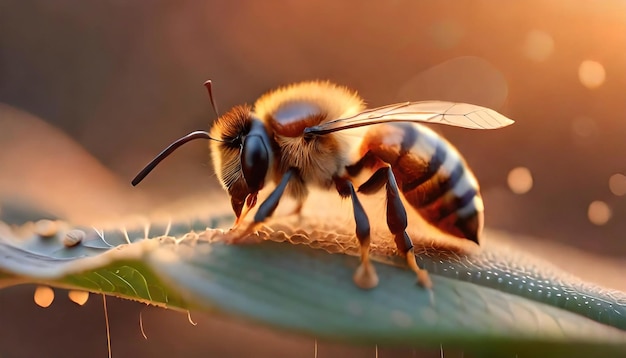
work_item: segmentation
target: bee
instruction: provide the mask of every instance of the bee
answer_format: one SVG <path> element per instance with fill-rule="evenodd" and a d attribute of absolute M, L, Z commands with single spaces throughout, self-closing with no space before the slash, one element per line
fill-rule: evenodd
<path fill-rule="evenodd" d="M 198 138 L 209 139 L 213 165 L 220 182 L 229 195 L 237 226 L 257 203 L 258 193 L 271 181 L 275 188 L 259 206 L 250 228 L 263 222 L 272 215 L 283 195 L 295 198 L 298 213 L 312 187 L 335 191 L 342 197 L 351 199 L 356 226 L 355 233 L 360 245 L 360 264 L 354 275 L 355 284 L 364 289 L 374 288 L 378 283 L 378 278 L 369 257 L 370 223 L 357 194 L 369 195 L 384 189 L 386 200 L 386 222 L 397 247 L 423 287 L 430 288 L 432 284 L 426 271 L 417 265 L 412 241 L 406 231 L 407 219 L 406 203 L 432 226 L 450 236 L 479 244 L 484 220 L 484 208 L 477 180 L 458 150 L 445 139 L 420 123 L 434 123 L 474 129 L 494 129 L 511 125 L 513 121 L 493 110 L 471 104 L 436 101 L 404 102 L 366 110 L 364 102 L 355 91 L 329 82 L 309 81 L 282 87 L 261 96 L 253 106 L 239 104 L 215 120 L 210 132 L 196 131 L 172 143 L 139 173 L 131 184 L 136 185 L 162 160 L 182 144 Z M 210 80 L 204 84 L 214 105 Z M 368 177 L 355 188 L 354 182 L 364 174 Z"/>

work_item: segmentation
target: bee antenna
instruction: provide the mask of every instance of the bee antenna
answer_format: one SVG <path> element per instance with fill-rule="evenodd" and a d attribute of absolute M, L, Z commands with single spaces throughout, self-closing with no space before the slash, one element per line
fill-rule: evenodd
<path fill-rule="evenodd" d="M 204 85 L 207 89 L 211 105 L 217 117 L 219 117 L 219 113 L 215 102 L 214 100 L 212 88 L 212 82 L 211 80 L 207 80 L 204 84 Z"/>
<path fill-rule="evenodd" d="M 160 162 L 168 156 L 179 147 L 188 142 L 192 140 L 199 139 L 206 139 L 221 142 L 225 141 L 217 139 L 211 137 L 208 132 L 204 131 L 194 131 L 181 138 L 178 139 L 171 144 L 160 153 L 138 173 L 136 177 L 131 182 L 134 187 L 141 182 Z"/>

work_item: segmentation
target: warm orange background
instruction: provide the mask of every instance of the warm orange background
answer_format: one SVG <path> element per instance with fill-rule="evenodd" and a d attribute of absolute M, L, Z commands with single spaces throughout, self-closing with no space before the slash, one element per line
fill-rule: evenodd
<path fill-rule="evenodd" d="M 437 128 L 461 149 L 482 183 L 487 209 L 487 225 L 575 246 L 589 252 L 616 259 L 626 258 L 626 245 L 623 240 L 626 229 L 626 197 L 612 194 L 608 185 L 610 175 L 626 171 L 626 2 L 620 0 L 590 1 L 393 1 L 369 3 L 354 1 L 205 1 L 34 1 L 0 0 L 0 102 L 26 111 L 63 130 L 117 176 L 124 185 L 163 146 L 191 130 L 207 128 L 213 116 L 201 82 L 212 78 L 221 112 L 235 104 L 254 101 L 263 91 L 297 80 L 323 78 L 353 87 L 374 107 L 400 100 L 439 99 L 469 101 L 495 108 L 518 122 L 510 128 L 489 132 Z M 0 184 L 14 183 L 11 192 L 34 190 L 38 182 L 27 184 L 16 175 L 33 163 L 47 163 L 48 174 L 61 185 L 70 178 L 98 174 L 97 178 L 72 186 L 79 194 L 91 191 L 90 185 L 114 186 L 115 178 L 88 159 L 69 159 L 77 150 L 43 129 L 18 125 L 6 116 L 0 119 Z M 101 317 L 99 302 L 93 296 L 85 308 L 56 308 L 34 313 L 33 304 L 15 302 L 19 289 L 0 292 L 0 321 L 14 323 L 0 325 L 0 344 L 9 356 L 33 356 L 37 345 L 50 350 L 55 344 L 43 341 L 43 329 L 81 319 L 89 329 L 73 325 L 73 334 L 88 337 L 80 355 L 103 354 L 104 328 L 93 316 Z M 136 192 L 164 202 L 195 195 L 200 200 L 221 194 L 213 175 L 205 143 L 195 142 L 168 159 Z M 198 338 L 177 348 L 207 353 L 212 345 L 203 340 L 208 328 L 183 325 L 167 332 L 171 320 L 184 322 L 186 318 L 166 313 L 149 328 L 157 332 L 145 343 L 140 337 L 137 322 L 138 307 L 125 303 L 114 303 L 119 309 L 112 309 L 114 355 L 163 353 L 161 344 L 180 342 L 180 333 Z M 507 172 L 520 165 L 530 169 L 535 183 L 528 194 L 516 195 L 507 187 Z M 585 87 L 579 78 L 579 65 L 588 59 L 602 64 L 606 79 L 596 88 Z M 282 348 L 313 355 L 310 341 L 293 346 L 279 341 L 265 348 L 263 341 L 252 343 L 258 356 L 279 356 Z M 589 222 L 586 209 L 593 200 L 605 201 L 613 211 L 610 220 L 600 227 Z M 353 350 L 354 355 L 373 356 L 373 350 Z M 17 322 L 16 311 L 31 318 L 29 322 Z M 73 191 L 69 197 L 78 208 L 82 205 Z M 117 204 L 98 202 L 109 210 Z"/>

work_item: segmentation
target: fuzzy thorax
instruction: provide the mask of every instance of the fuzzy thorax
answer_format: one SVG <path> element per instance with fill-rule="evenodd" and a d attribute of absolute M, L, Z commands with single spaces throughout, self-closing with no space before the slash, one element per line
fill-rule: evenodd
<path fill-rule="evenodd" d="M 299 103 L 308 104 L 310 108 L 318 107 L 319 112 L 316 114 L 322 114 L 326 117 L 323 122 L 354 115 L 362 111 L 365 107 L 363 101 L 356 92 L 345 87 L 334 84 L 328 81 L 308 81 L 282 87 L 267 93 L 260 97 L 256 102 L 254 106 L 254 111 L 263 121 L 268 121 L 283 109 L 295 103 Z M 308 113 L 313 115 L 317 113 Z"/>
<path fill-rule="evenodd" d="M 352 147 L 350 138 L 345 133 L 328 135 L 305 139 L 303 135 L 304 128 L 326 122 L 355 115 L 364 109 L 363 100 L 353 91 L 326 81 L 312 81 L 290 85 L 265 94 L 255 103 L 254 112 L 273 133 L 273 138 L 280 150 L 279 157 L 274 168 L 274 181 L 279 181 L 284 172 L 290 168 L 298 168 L 301 180 L 291 184 L 288 192 L 299 200 L 306 196 L 305 184 L 328 188 L 333 184 L 333 177 L 342 175 L 346 165 L 350 164 L 349 154 Z"/>

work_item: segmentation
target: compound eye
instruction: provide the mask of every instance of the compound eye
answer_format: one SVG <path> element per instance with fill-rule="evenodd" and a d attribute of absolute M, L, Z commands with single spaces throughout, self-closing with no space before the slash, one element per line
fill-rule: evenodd
<path fill-rule="evenodd" d="M 262 137 L 257 135 L 247 135 L 244 141 L 241 156 L 241 165 L 244 177 L 250 192 L 258 192 L 263 188 L 264 180 L 268 170 L 269 164 L 269 155 L 267 147 Z"/>

